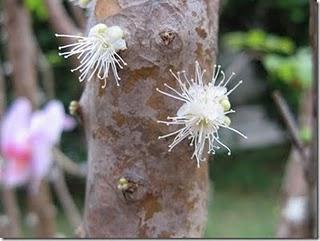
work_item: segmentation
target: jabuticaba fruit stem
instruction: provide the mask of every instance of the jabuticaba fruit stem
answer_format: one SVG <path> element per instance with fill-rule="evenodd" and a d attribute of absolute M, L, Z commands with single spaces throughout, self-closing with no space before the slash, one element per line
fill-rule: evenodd
<path fill-rule="evenodd" d="M 128 49 L 120 53 L 128 65 L 118 72 L 121 78 L 120 87 L 116 86 L 114 79 L 110 78 L 105 89 L 100 88 L 103 83 L 97 79 L 87 83 L 80 101 L 88 145 L 88 159 L 89 163 L 84 220 L 84 229 L 86 237 L 115 238 L 138 237 L 142 238 L 155 237 L 202 237 L 207 217 L 208 181 L 208 167 L 206 161 L 198 168 L 195 160 L 191 160 L 192 149 L 186 141 L 177 146 L 168 154 L 168 146 L 173 138 L 158 140 L 158 136 L 173 131 L 176 127 L 161 125 L 155 121 L 174 115 L 181 104 L 156 92 L 157 87 L 161 88 L 165 82 L 176 88 L 177 84 L 168 69 L 175 71 L 185 70 L 193 77 L 195 61 L 199 61 L 203 68 L 207 69 L 207 78 L 209 78 L 216 59 L 217 49 L 218 13 L 219 0 L 147 0 L 97 0 L 90 12 L 88 29 L 98 23 L 104 23 L 109 26 L 118 25 L 124 30 Z M 120 178 L 124 178 L 136 188 L 130 189 L 117 188 Z"/>

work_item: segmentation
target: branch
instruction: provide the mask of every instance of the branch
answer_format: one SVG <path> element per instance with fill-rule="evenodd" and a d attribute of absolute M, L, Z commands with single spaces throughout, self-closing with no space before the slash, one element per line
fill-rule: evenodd
<path fill-rule="evenodd" d="M 282 117 L 290 135 L 293 143 L 299 152 L 301 156 L 304 161 L 304 163 L 308 160 L 307 153 L 306 154 L 305 148 L 299 137 L 299 135 L 298 130 L 299 130 L 295 120 L 285 100 L 279 91 L 275 91 L 272 93 L 272 97 Z"/>
<path fill-rule="evenodd" d="M 47 7 L 49 15 L 49 22 L 54 32 L 61 34 L 66 34 L 81 35 L 81 30 L 76 27 L 73 21 L 68 15 L 68 14 L 64 8 L 61 0 L 45 0 L 45 3 Z M 73 68 L 77 68 L 79 64 L 79 60 L 75 57 L 71 57 L 70 60 L 70 64 L 71 64 Z M 63 45 L 67 45 L 73 43 L 71 39 L 69 38 L 59 38 L 60 43 Z"/>
<path fill-rule="evenodd" d="M 53 0 L 55 1 L 49 0 L 45 0 L 45 3 L 47 7 L 49 15 L 49 22 L 52 27 L 53 31 L 57 33 L 64 34 L 80 34 L 81 30 L 77 28 L 73 21 L 68 15 L 68 14 L 64 8 L 61 0 Z M 63 39 L 63 40 L 65 44 L 69 44 L 70 42 L 69 43 L 70 40 L 66 38 L 67 39 Z"/>
<path fill-rule="evenodd" d="M 28 192 L 29 203 L 29 207 L 32 213 L 34 212 L 39 219 L 39 221 L 36 226 L 36 229 L 37 237 L 46 238 L 53 237 L 55 233 L 55 207 L 52 201 L 51 193 L 49 187 L 48 183 L 43 180 L 40 184 L 40 190 L 36 193 L 32 191 Z"/>
<path fill-rule="evenodd" d="M 53 185 L 59 199 L 65 211 L 65 213 L 68 219 L 74 230 L 81 224 L 81 216 L 68 189 L 63 172 L 58 166 L 56 166 L 53 173 Z"/>
<path fill-rule="evenodd" d="M 6 102 L 5 85 L 5 78 L 4 78 L 2 65 L 0 65 L 0 117 L 2 117 L 3 112 L 4 114 Z"/>
<path fill-rule="evenodd" d="M 37 105 L 37 90 L 36 55 L 36 48 L 34 42 L 34 38 L 31 27 L 31 19 L 28 12 L 18 0 L 5 0 L 4 5 L 7 16 L 5 23 L 6 30 L 8 34 L 7 46 L 10 64 L 12 64 L 13 72 L 12 76 L 16 96 L 24 96 L 32 102 L 34 107 Z"/>
<path fill-rule="evenodd" d="M 55 95 L 54 86 L 54 74 L 51 66 L 46 57 L 42 51 L 39 45 L 37 46 L 38 58 L 38 66 L 44 88 L 48 98 L 51 99 L 53 99 Z"/>
<path fill-rule="evenodd" d="M 84 13 L 84 11 L 78 6 L 69 1 L 68 0 L 68 4 L 70 8 L 72 14 L 75 20 L 75 21 L 79 27 L 83 30 L 85 29 L 86 23 L 86 19 Z"/>
<path fill-rule="evenodd" d="M 2 193 L 2 199 L 4 207 L 4 208 L 9 219 L 10 225 L 10 232 L 11 237 L 20 237 L 21 235 L 20 213 L 15 193 L 12 189 L 3 188 Z"/>
<path fill-rule="evenodd" d="M 75 176 L 82 177 L 86 177 L 86 174 L 87 172 L 85 168 L 83 168 L 76 163 L 63 153 L 62 151 L 57 148 L 53 148 L 53 154 L 56 161 L 59 166 L 68 173 Z"/>

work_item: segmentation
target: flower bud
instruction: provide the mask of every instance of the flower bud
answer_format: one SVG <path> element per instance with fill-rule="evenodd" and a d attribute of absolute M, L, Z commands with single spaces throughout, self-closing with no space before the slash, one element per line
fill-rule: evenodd
<path fill-rule="evenodd" d="M 224 123 L 227 127 L 228 126 L 231 124 L 231 119 L 227 116 L 225 116 L 224 119 Z"/>
<path fill-rule="evenodd" d="M 108 29 L 107 25 L 103 24 L 104 23 L 100 23 L 96 25 L 91 28 L 89 32 L 89 36 L 94 36 L 104 34 L 106 33 Z"/>
<path fill-rule="evenodd" d="M 90 2 L 92 0 L 79 0 L 79 2 L 78 2 L 80 7 L 84 8 L 87 7 L 87 6 Z"/>
<path fill-rule="evenodd" d="M 221 106 L 222 105 L 224 109 L 224 111 L 226 111 L 230 110 L 231 106 L 230 102 L 228 98 L 229 97 L 226 97 L 224 98 L 220 101 Z"/>
<path fill-rule="evenodd" d="M 73 100 L 73 101 L 70 102 L 69 107 L 69 113 L 74 116 L 74 114 L 75 116 L 79 107 L 79 105 L 78 101 Z"/>
<path fill-rule="evenodd" d="M 117 187 L 119 190 L 127 190 L 129 188 L 129 184 L 127 179 L 123 177 L 119 179 Z"/>
<path fill-rule="evenodd" d="M 108 34 L 109 38 L 113 41 L 118 39 L 122 39 L 124 37 L 124 33 L 122 29 L 118 26 L 112 26 L 108 28 Z"/>

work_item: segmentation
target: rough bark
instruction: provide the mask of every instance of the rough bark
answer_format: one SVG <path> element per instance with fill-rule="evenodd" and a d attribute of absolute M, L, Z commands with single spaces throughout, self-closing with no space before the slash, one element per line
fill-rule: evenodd
<path fill-rule="evenodd" d="M 177 111 L 179 103 L 159 94 L 154 90 L 165 82 L 173 86 L 178 86 L 169 72 L 170 67 L 173 71 L 185 70 L 193 76 L 195 59 L 210 73 L 217 54 L 218 0 L 157 1 L 153 0 L 97 0 L 91 11 L 89 28 L 100 21 L 109 25 L 118 25 L 124 28 L 128 49 L 120 54 L 129 65 L 120 71 L 121 86 L 117 87 L 113 78 L 108 81 L 106 89 L 102 89 L 98 80 L 87 83 L 80 102 L 82 110 L 89 150 L 88 156 L 89 166 L 87 182 L 84 227 L 85 237 L 163 237 L 200 237 L 203 233 L 206 223 L 208 187 L 208 168 L 205 162 L 198 169 L 195 161 L 190 159 L 193 150 L 186 141 L 175 148 L 172 152 L 168 153 L 168 145 L 172 139 L 158 140 L 158 136 L 175 129 L 157 124 L 155 120 L 164 119 Z M 137 188 L 129 195 L 123 195 L 117 188 L 118 181 L 123 176 Z M 163 37 L 170 31 L 174 37 L 169 41 Z"/>

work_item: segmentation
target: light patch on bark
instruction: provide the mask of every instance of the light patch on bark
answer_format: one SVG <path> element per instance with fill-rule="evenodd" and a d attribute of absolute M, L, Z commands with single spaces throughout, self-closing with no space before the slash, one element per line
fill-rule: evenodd
<path fill-rule="evenodd" d="M 293 223 L 298 224 L 304 221 L 307 215 L 307 204 L 308 200 L 306 196 L 301 196 L 297 197 L 292 197 L 288 199 L 285 207 L 283 211 L 283 214 L 287 220 Z"/>

